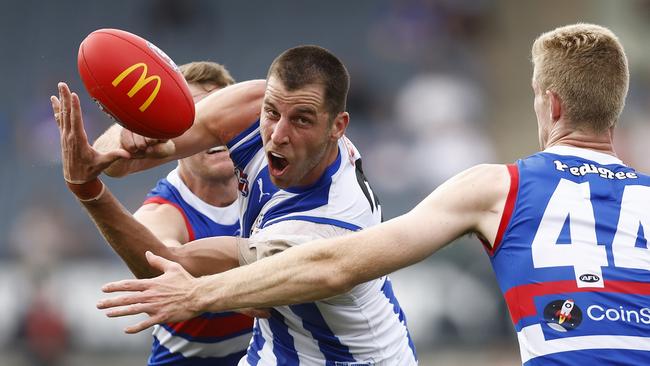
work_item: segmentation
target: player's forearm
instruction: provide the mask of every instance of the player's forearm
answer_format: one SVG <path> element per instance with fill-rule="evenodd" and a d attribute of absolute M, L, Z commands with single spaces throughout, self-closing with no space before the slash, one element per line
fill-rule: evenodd
<path fill-rule="evenodd" d="M 245 307 L 265 307 L 306 302 L 330 297 L 344 292 L 359 284 L 381 276 L 424 259 L 430 252 L 431 248 L 424 245 L 415 245 L 420 238 L 415 228 L 409 226 L 411 219 L 405 216 L 384 224 L 356 233 L 332 239 L 317 241 L 289 249 L 284 252 L 243 267 L 217 275 L 197 279 L 194 293 L 195 303 L 198 309 L 209 311 L 220 311 Z"/>
<path fill-rule="evenodd" d="M 136 220 L 117 200 L 107 188 L 103 195 L 97 201 L 81 202 L 106 241 L 123 260 L 137 278 L 148 278 L 156 276 L 162 273 L 150 267 L 145 256 L 147 250 L 167 258 L 174 260 L 171 250 L 158 239 L 143 225 Z"/>
<path fill-rule="evenodd" d="M 303 251 L 303 246 L 290 248 L 282 253 L 263 259 L 252 264 L 234 269 L 217 275 L 207 276 L 196 279 L 196 286 L 193 292 L 193 302 L 199 311 L 219 311 L 237 309 L 249 307 L 263 307 L 299 303 L 333 296 L 349 289 L 344 282 L 333 277 L 337 275 L 336 266 L 336 259 L 326 247 L 321 250 L 313 250 L 313 243 L 309 243 L 311 251 Z"/>
<path fill-rule="evenodd" d="M 180 264 L 191 274 L 196 277 L 220 273 L 235 268 L 239 266 L 238 251 L 237 242 L 238 238 L 234 237 L 209 237 L 189 242 L 179 247 L 170 248 L 173 260 Z"/>

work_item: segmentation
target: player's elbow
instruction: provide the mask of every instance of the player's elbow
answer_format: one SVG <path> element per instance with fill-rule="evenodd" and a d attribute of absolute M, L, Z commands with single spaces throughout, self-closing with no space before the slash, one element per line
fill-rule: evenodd
<path fill-rule="evenodd" d="M 323 286 L 328 295 L 328 297 L 340 294 L 350 290 L 358 283 L 356 283 L 354 274 L 349 270 L 347 268 L 344 263 L 333 258 L 331 260 L 326 262 L 320 267 L 323 269 L 315 271 L 320 277 L 319 283 Z"/>
<path fill-rule="evenodd" d="M 338 295 L 350 291 L 355 285 L 351 276 L 346 276 L 343 271 L 335 271 L 322 281 L 325 288 L 328 294 L 328 297 Z"/>

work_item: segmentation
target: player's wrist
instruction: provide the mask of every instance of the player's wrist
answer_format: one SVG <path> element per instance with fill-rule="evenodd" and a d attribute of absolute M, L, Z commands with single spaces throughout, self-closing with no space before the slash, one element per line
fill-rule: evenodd
<path fill-rule="evenodd" d="M 68 188 L 76 197 L 79 201 L 84 202 L 98 201 L 104 194 L 106 190 L 104 183 L 97 177 L 95 178 L 91 180 L 86 182 L 82 182 L 74 181 L 66 179 L 66 184 Z"/>
<path fill-rule="evenodd" d="M 192 290 L 190 292 L 188 302 L 188 310 L 196 314 L 200 314 L 207 311 L 211 304 L 211 302 L 206 295 L 210 293 L 210 291 L 204 287 L 209 285 L 209 281 L 205 281 L 205 277 L 198 277 L 191 280 L 192 284 L 191 285 Z"/>

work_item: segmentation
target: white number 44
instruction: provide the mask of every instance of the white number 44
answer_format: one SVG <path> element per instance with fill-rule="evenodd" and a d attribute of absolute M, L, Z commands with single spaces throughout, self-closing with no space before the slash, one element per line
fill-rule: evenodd
<path fill-rule="evenodd" d="M 573 266 L 578 287 L 604 287 L 602 267 L 608 266 L 606 246 L 597 242 L 596 225 L 592 203 L 589 183 L 577 183 L 562 179 L 551 197 L 531 246 L 534 268 L 543 268 L 565 266 Z M 648 249 L 635 246 L 640 225 L 645 228 L 650 228 L 650 186 L 629 185 L 624 189 L 617 228 L 612 244 L 612 251 L 615 267 L 650 270 L 650 253 Z M 556 244 L 567 217 L 569 221 L 570 243 L 564 244 Z"/>

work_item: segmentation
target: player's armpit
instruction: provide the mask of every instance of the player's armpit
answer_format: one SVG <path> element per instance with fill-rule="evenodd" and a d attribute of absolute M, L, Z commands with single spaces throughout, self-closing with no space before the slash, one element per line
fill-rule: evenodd
<path fill-rule="evenodd" d="M 179 209 L 169 204 L 147 203 L 139 208 L 132 216 L 145 226 L 159 239 L 168 246 L 179 246 L 188 242 L 190 238 L 186 221 Z"/>

